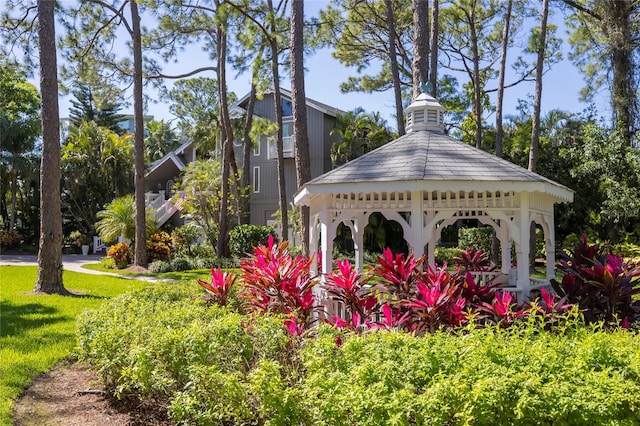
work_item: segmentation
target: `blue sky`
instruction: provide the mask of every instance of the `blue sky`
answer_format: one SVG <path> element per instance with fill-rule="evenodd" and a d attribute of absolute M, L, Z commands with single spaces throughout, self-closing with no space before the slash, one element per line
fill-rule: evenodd
<path fill-rule="evenodd" d="M 370 94 L 362 93 L 352 93 L 344 94 L 340 92 L 339 86 L 348 76 L 355 75 L 355 70 L 346 68 L 333 58 L 329 50 L 322 50 L 305 59 L 305 89 L 307 97 L 346 111 L 361 107 L 370 112 L 379 111 L 393 128 L 396 122 L 393 116 L 395 112 L 393 91 L 386 92 Z M 579 101 L 579 91 L 585 84 L 582 76 L 568 58 L 569 46 L 565 43 L 563 47 L 563 61 L 555 65 L 544 75 L 542 109 L 543 115 L 554 108 L 572 112 L 582 111 L 587 105 Z M 165 70 L 169 73 L 182 73 L 203 65 L 209 65 L 207 55 L 195 46 L 183 53 L 180 62 L 173 64 L 168 64 Z M 529 94 L 533 95 L 534 83 L 523 83 L 505 91 L 505 114 L 515 114 L 518 99 L 526 99 Z M 229 88 L 240 97 L 249 92 L 250 75 L 242 75 L 229 82 Z M 166 103 L 149 103 L 146 112 L 158 119 L 170 120 L 174 118 L 170 113 Z M 610 114 L 608 104 L 608 94 L 606 92 L 593 99 L 599 113 L 607 118 Z M 326 6 L 327 2 L 323 0 L 306 0 L 305 14 L 309 15 Z M 61 98 L 60 113 L 62 117 L 68 116 L 69 96 Z M 561 28 L 558 35 L 563 37 L 563 16 L 557 13 L 550 19 Z M 282 78 L 282 85 L 285 89 L 290 87 L 288 76 Z M 157 97 L 150 87 L 147 91 L 151 98 Z M 212 72 L 201 74 L 201 76 L 215 77 Z M 232 78 L 233 72 L 229 68 L 227 75 Z M 130 107 L 121 112 L 129 113 Z M 488 121 L 493 121 L 493 117 L 489 116 Z M 440 73 L 447 72 L 441 69 Z"/>

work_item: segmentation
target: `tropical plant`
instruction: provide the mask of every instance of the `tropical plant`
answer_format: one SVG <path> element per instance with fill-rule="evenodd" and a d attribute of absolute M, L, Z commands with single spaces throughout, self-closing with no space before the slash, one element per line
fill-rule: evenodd
<path fill-rule="evenodd" d="M 118 243 L 111 246 L 107 254 L 107 256 L 113 259 L 117 268 L 120 269 L 125 268 L 131 261 L 132 257 L 130 245 L 126 243 Z"/>
<path fill-rule="evenodd" d="M 129 195 L 115 199 L 107 205 L 105 209 L 97 213 L 97 218 L 100 219 L 95 225 L 97 231 L 101 239 L 106 242 L 112 242 L 117 240 L 121 236 L 128 240 L 132 240 L 135 236 L 135 208 L 133 195 Z M 156 231 L 155 221 L 152 216 L 151 212 L 147 212 L 146 231 L 148 235 Z"/>
<path fill-rule="evenodd" d="M 115 199 L 107 205 L 105 209 L 97 213 L 97 218 L 100 219 L 95 225 L 101 239 L 106 242 L 111 242 L 116 241 L 122 235 L 125 239 L 132 240 L 135 236 L 135 212 L 134 197 L 129 195 Z"/>
<path fill-rule="evenodd" d="M 159 260 L 166 260 L 170 258 L 172 253 L 173 247 L 173 241 L 171 237 L 168 233 L 164 232 L 158 232 L 151 235 L 147 241 L 147 248 L 148 256 L 150 261 Z"/>
<path fill-rule="evenodd" d="M 296 324 L 305 327 L 310 325 L 314 308 L 315 299 L 312 291 L 318 280 L 310 275 L 311 259 L 300 256 L 293 258 L 288 251 L 288 242 L 275 243 L 275 239 L 270 237 L 267 246 L 259 245 L 254 250 L 254 254 L 241 262 L 242 276 L 244 285 L 241 294 L 245 301 L 245 305 L 248 310 L 263 313 L 269 312 L 294 316 Z"/>
<path fill-rule="evenodd" d="M 577 305 L 587 322 L 594 322 L 603 321 L 608 324 L 619 324 L 627 328 L 640 320 L 640 266 L 636 266 L 629 262 L 624 262 L 623 258 L 612 254 L 603 254 L 598 244 L 590 245 L 585 234 L 571 253 L 561 253 L 560 265 L 564 275 L 560 283 L 555 279 L 551 281 L 556 292 L 570 303 Z"/>
<path fill-rule="evenodd" d="M 354 330 L 360 330 L 365 321 L 369 321 L 379 310 L 379 304 L 373 287 L 366 285 L 371 277 L 356 271 L 348 260 L 342 260 L 337 262 L 338 272 L 333 272 L 326 275 L 326 282 L 324 286 L 331 300 L 338 303 L 344 307 L 345 311 L 344 315 L 345 321 L 344 325 Z M 334 318 L 334 324 L 336 324 L 336 319 Z"/>
<path fill-rule="evenodd" d="M 469 247 L 464 250 L 461 250 L 459 256 L 453 258 L 454 262 L 455 262 L 465 270 L 474 271 L 484 271 L 488 268 L 486 266 L 488 262 L 488 255 L 481 249 L 474 249 L 473 247 Z"/>
<path fill-rule="evenodd" d="M 205 289 L 210 296 L 208 299 L 222 306 L 226 306 L 227 304 L 229 295 L 238 277 L 236 274 L 222 271 L 220 267 L 217 270 L 211 267 L 211 282 L 209 283 L 200 279 L 196 280 L 198 284 Z"/>
<path fill-rule="evenodd" d="M 371 113 L 367 114 L 363 108 L 357 108 L 344 114 L 339 114 L 336 118 L 336 126 L 330 133 L 339 137 L 339 140 L 333 143 L 331 147 L 331 160 L 334 167 L 345 163 L 377 148 L 394 139 L 395 136 L 387 127 L 386 121 L 382 119 L 379 113 Z"/>

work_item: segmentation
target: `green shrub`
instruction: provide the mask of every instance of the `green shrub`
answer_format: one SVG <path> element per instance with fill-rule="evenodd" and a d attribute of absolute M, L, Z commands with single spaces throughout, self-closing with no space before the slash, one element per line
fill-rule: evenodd
<path fill-rule="evenodd" d="M 131 261 L 132 257 L 131 250 L 130 246 L 126 243 L 118 243 L 111 246 L 109 250 L 107 255 L 114 260 L 116 267 L 119 269 L 125 268 Z"/>
<path fill-rule="evenodd" d="M 196 263 L 198 268 L 205 269 L 217 268 L 219 267 L 224 269 L 237 268 L 239 267 L 239 263 L 238 259 L 230 258 L 232 259 L 226 258 L 211 257 L 207 258 L 199 258 Z"/>
<path fill-rule="evenodd" d="M 492 227 L 486 226 L 487 227 L 475 228 L 460 228 L 458 232 L 458 247 L 462 249 L 473 248 L 476 250 L 482 250 L 487 253 L 491 253 L 492 242 L 494 231 Z"/>
<path fill-rule="evenodd" d="M 79 317 L 77 324 L 79 358 L 92 364 L 98 371 L 103 382 L 109 391 L 120 397 L 130 397 L 170 407 L 171 415 L 181 422 L 188 424 L 231 424 L 255 417 L 256 407 L 269 407 L 271 403 L 261 401 L 262 396 L 252 395 L 249 379 L 262 360 L 287 360 L 291 355 L 290 338 L 285 334 L 281 318 L 272 316 L 250 318 L 225 308 L 210 306 L 195 296 L 201 293 L 192 286 L 159 284 L 140 291 L 119 297 L 106 303 L 100 310 L 86 312 Z"/>
<path fill-rule="evenodd" d="M 116 264 L 114 259 L 110 257 L 104 257 L 100 259 L 100 266 L 106 269 L 116 269 Z"/>
<path fill-rule="evenodd" d="M 314 330 L 314 339 L 292 338 L 283 331 L 282 318 L 269 315 L 250 317 L 227 308 L 208 305 L 198 297 L 201 293 L 195 286 L 158 284 L 107 302 L 98 310 L 85 312 L 78 319 L 78 356 L 96 367 L 108 390 L 121 397 L 129 397 L 167 407 L 170 415 L 179 424 L 364 425 L 398 424 L 443 425 L 541 425 L 636 425 L 640 406 L 640 340 L 636 334 L 623 330 L 604 332 L 600 326 L 585 327 L 577 315 L 567 317 L 549 332 L 543 319 L 534 316 L 507 329 L 491 326 L 483 328 L 468 327 L 458 333 L 438 332 L 421 337 L 408 333 L 373 331 L 359 335 L 323 325 Z"/>
<path fill-rule="evenodd" d="M 435 261 L 438 265 L 442 265 L 446 262 L 449 266 L 454 264 L 454 258 L 459 256 L 462 251 L 458 248 L 436 247 L 434 253 Z"/>
<path fill-rule="evenodd" d="M 187 254 L 191 256 L 194 255 L 191 248 L 202 235 L 202 229 L 193 224 L 187 224 L 185 225 L 174 229 L 171 234 L 174 244 L 176 252 L 180 254 Z"/>
<path fill-rule="evenodd" d="M 457 335 L 446 333 L 428 334 L 421 338 L 409 334 L 392 332 L 377 332 L 360 336 L 350 335 L 339 348 L 335 343 L 337 331 L 322 327 L 317 340 L 309 340 L 302 351 L 305 375 L 300 385 L 311 419 L 310 424 L 319 425 L 349 424 L 366 425 L 397 424 L 450 425 L 541 425 L 637 424 L 640 405 L 640 351 L 640 340 L 633 334 L 623 331 L 605 333 L 578 326 L 558 335 L 542 331 L 539 323 L 504 330 L 497 328 L 476 329 Z"/>
<path fill-rule="evenodd" d="M 184 271 L 194 269 L 194 266 L 191 261 L 187 258 L 182 257 L 178 257 L 171 260 L 170 265 L 171 263 L 171 270 L 174 271 Z"/>
<path fill-rule="evenodd" d="M 232 229 L 230 233 L 229 247 L 232 255 L 236 257 L 243 257 L 253 252 L 253 248 L 258 246 L 259 244 L 266 245 L 270 236 L 277 240 L 277 236 L 274 228 L 270 226 L 248 225 L 239 225 Z"/>
<path fill-rule="evenodd" d="M 172 271 L 171 264 L 169 261 L 163 260 L 156 260 L 152 262 L 148 265 L 148 267 L 149 271 L 153 273 L 161 273 L 170 272 Z"/>

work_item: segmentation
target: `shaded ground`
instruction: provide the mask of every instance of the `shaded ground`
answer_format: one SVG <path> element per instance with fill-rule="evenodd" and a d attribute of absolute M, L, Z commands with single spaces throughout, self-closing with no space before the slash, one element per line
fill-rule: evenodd
<path fill-rule="evenodd" d="M 172 424 L 159 413 L 137 406 L 124 404 L 120 402 L 110 400 L 103 392 L 97 376 L 84 365 L 67 361 L 61 363 L 51 371 L 34 379 L 32 383 L 14 407 L 14 426 L 44 425 L 49 426 L 99 426 L 103 425 L 118 426 L 151 425 L 163 426 Z"/>

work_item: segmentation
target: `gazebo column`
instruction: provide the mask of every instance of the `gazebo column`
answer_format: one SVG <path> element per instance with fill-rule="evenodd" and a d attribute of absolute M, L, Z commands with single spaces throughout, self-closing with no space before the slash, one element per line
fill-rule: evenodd
<path fill-rule="evenodd" d="M 312 276 L 317 276 L 318 272 L 318 258 L 317 254 L 318 244 L 318 215 L 314 214 L 310 215 L 309 232 L 309 253 L 311 257 L 312 263 L 311 261 L 310 271 Z"/>
<path fill-rule="evenodd" d="M 511 267 L 511 241 L 509 237 L 509 229 L 507 224 L 501 219 L 500 224 L 498 238 L 500 242 L 501 250 L 501 273 L 509 274 Z"/>
<path fill-rule="evenodd" d="M 423 191 L 411 191 L 411 234 L 408 240 L 411 246 L 415 259 L 424 255 L 424 219 L 423 196 Z"/>
<path fill-rule="evenodd" d="M 454 211 L 443 211 L 436 213 L 432 211 L 426 212 L 425 224 L 423 234 L 423 241 L 427 241 L 428 245 L 428 252 L 427 250 L 428 258 L 428 264 L 431 268 L 435 268 L 435 246 L 437 241 L 436 238 L 435 226 L 442 220 L 446 219 L 454 215 Z"/>
<path fill-rule="evenodd" d="M 544 214 L 543 219 L 544 223 L 543 228 L 545 236 L 546 256 L 546 277 L 548 283 L 550 280 L 555 278 L 555 231 L 554 218 L 553 214 Z"/>
<path fill-rule="evenodd" d="M 524 191 L 520 193 L 520 207 L 518 219 L 519 225 L 519 243 L 517 246 L 517 287 L 521 290 L 518 294 L 518 302 L 522 303 L 529 294 L 530 283 L 529 268 L 529 253 L 530 231 L 530 221 L 531 223 L 529 208 L 529 193 Z"/>
<path fill-rule="evenodd" d="M 332 271 L 332 256 L 333 240 L 335 237 L 335 232 L 331 236 L 331 221 L 329 217 L 330 196 L 324 195 L 322 201 L 319 215 L 320 227 L 321 259 L 321 268 L 320 273 L 324 275 Z"/>
<path fill-rule="evenodd" d="M 354 244 L 355 256 L 355 266 L 357 271 L 361 272 L 363 271 L 364 263 L 363 257 L 364 251 L 364 246 L 363 241 L 364 229 L 367 223 L 366 221 L 366 217 L 364 213 L 358 213 L 355 218 L 353 222 L 353 233 L 352 235 Z"/>

